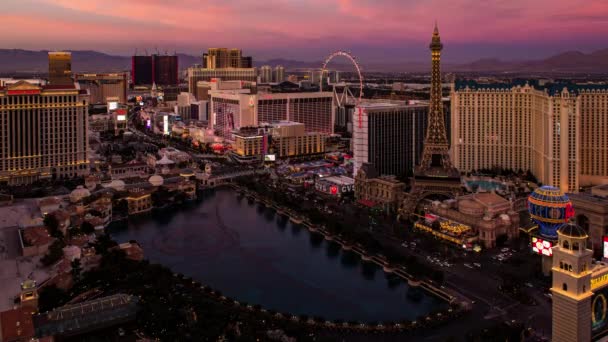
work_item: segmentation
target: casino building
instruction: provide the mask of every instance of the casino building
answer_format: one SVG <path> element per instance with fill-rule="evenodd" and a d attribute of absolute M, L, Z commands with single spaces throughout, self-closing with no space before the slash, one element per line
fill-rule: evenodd
<path fill-rule="evenodd" d="M 592 256 L 593 252 L 587 248 L 588 236 L 584 230 L 572 223 L 564 224 L 557 232 L 558 236 L 557 244 L 553 246 L 552 281 L 552 342 L 576 342 L 597 341 L 608 335 L 608 264 L 601 262 L 592 262 Z"/>
<path fill-rule="evenodd" d="M 88 142 L 87 135 L 89 95 L 87 91 L 76 88 L 75 84 L 42 86 L 23 81 L 0 88 L 0 183 L 15 185 L 31 183 L 40 178 L 72 177 L 87 174 L 89 170 L 87 156 Z"/>
<path fill-rule="evenodd" d="M 516 80 L 510 83 L 481 83 L 473 81 L 458 81 L 452 86 L 451 99 L 452 161 L 459 170 L 465 172 L 498 166 L 515 170 L 530 170 L 541 183 L 559 188 L 564 192 L 578 192 L 580 187 L 603 184 L 608 180 L 608 154 L 605 149 L 608 143 L 608 86 L 567 83 L 544 83 L 534 80 Z"/>

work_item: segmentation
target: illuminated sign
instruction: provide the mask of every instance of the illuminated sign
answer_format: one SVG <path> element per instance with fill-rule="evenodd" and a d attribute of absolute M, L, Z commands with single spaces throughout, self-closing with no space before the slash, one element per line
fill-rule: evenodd
<path fill-rule="evenodd" d="M 151 128 L 151 121 L 149 118 L 146 122 L 146 126 L 148 129 Z"/>
<path fill-rule="evenodd" d="M 604 258 L 608 258 L 608 236 L 604 236 L 603 239 L 603 256 Z"/>
<path fill-rule="evenodd" d="M 170 134 L 169 133 L 169 118 L 166 114 L 164 117 L 163 115 L 163 133 L 166 135 Z"/>
<path fill-rule="evenodd" d="M 549 241 L 543 240 L 539 238 L 535 237 L 532 237 L 532 250 L 536 253 L 542 255 L 548 256 L 552 256 L 552 243 Z"/>
<path fill-rule="evenodd" d="M 606 285 L 608 282 L 608 273 L 605 273 L 595 278 L 591 278 L 591 288 L 594 289 Z"/>
<path fill-rule="evenodd" d="M 274 154 L 269 154 L 264 156 L 264 161 L 272 161 L 272 162 L 276 161 L 276 155 Z"/>
<path fill-rule="evenodd" d="M 340 194 L 354 191 L 354 184 L 345 184 L 341 185 L 333 184 L 329 184 L 326 182 L 316 182 L 315 185 L 315 189 L 318 191 L 330 194 L 332 195 L 336 195 Z"/>
<path fill-rule="evenodd" d="M 139 102 L 140 106 L 143 106 L 144 104 L 143 100 L 142 102 Z"/>
<path fill-rule="evenodd" d="M 117 115 L 117 121 L 126 121 L 126 115 Z"/>
<path fill-rule="evenodd" d="M 111 110 L 116 110 L 118 107 L 118 102 L 108 102 L 108 110 L 113 111 Z"/>
<path fill-rule="evenodd" d="M 7 95 L 33 95 L 40 94 L 41 92 L 41 90 L 37 89 L 31 89 L 27 90 L 7 90 Z"/>

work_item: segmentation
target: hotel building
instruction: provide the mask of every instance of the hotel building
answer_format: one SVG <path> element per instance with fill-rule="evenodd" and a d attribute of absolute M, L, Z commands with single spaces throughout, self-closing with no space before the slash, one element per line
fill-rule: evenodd
<path fill-rule="evenodd" d="M 252 68 L 252 57 L 243 57 L 241 49 L 231 48 L 233 49 L 221 48 L 210 48 L 207 53 L 203 53 L 203 68 L 212 69 L 239 68 Z"/>
<path fill-rule="evenodd" d="M 73 83 L 69 85 L 41 86 L 22 81 L 0 89 L 0 182 L 14 185 L 30 183 L 40 178 L 70 177 L 88 174 L 87 148 L 88 144 L 87 134 L 88 116 L 88 91 L 76 88 Z"/>
<path fill-rule="evenodd" d="M 127 100 L 127 74 L 123 73 L 110 73 L 108 74 L 75 74 L 75 81 L 80 85 L 80 89 L 86 89 L 89 91 L 91 104 L 106 104 L 109 97 L 110 98 L 117 98 L 119 103 L 126 104 Z"/>
<path fill-rule="evenodd" d="M 273 80 L 273 71 L 270 65 L 265 65 L 259 68 L 259 77 L 260 83 L 271 83 Z"/>
<path fill-rule="evenodd" d="M 236 68 L 214 69 L 210 69 L 198 67 L 190 67 L 188 70 L 188 88 L 190 93 L 196 93 L 197 82 L 202 81 L 210 81 L 218 78 L 224 81 L 242 81 L 257 82 L 257 73 L 255 68 Z"/>
<path fill-rule="evenodd" d="M 466 172 L 497 167 L 519 170 L 529 170 L 544 184 L 558 187 L 564 192 L 577 192 L 581 186 L 591 186 L 608 181 L 608 94 L 608 85 L 542 84 L 537 82 L 516 81 L 512 83 L 483 84 L 471 81 L 459 81 L 454 84 L 451 94 L 452 159 L 458 170 Z"/>
<path fill-rule="evenodd" d="M 333 133 L 335 112 L 332 92 L 292 93 L 277 93 L 251 94 L 243 93 L 247 90 L 229 92 L 225 91 L 211 92 L 210 121 L 210 127 L 214 129 L 220 137 L 231 139 L 232 131 L 248 126 L 257 126 L 266 123 L 281 121 L 292 121 L 304 124 L 306 132 L 316 132 L 329 135 Z"/>
<path fill-rule="evenodd" d="M 423 146 L 427 122 L 428 105 L 407 105 L 402 102 L 364 102 L 356 107 L 353 116 L 353 148 L 355 164 L 354 171 L 354 176 L 364 163 L 370 163 L 379 175 L 404 175 L 413 170 L 414 166 L 418 165 Z"/>
<path fill-rule="evenodd" d="M 278 121 L 262 127 L 245 127 L 233 133 L 234 138 L 233 155 L 238 159 L 242 161 L 249 161 L 260 160 L 266 155 L 274 155 L 279 158 L 308 156 L 317 154 L 321 154 L 325 152 L 325 141 L 326 135 L 318 132 L 306 132 L 304 124 L 295 122 L 285 121 Z"/>
<path fill-rule="evenodd" d="M 155 54 L 150 56 L 132 56 L 131 80 L 133 85 L 150 85 L 154 84 L 163 86 L 176 85 L 179 83 L 178 55 L 159 55 Z"/>
<path fill-rule="evenodd" d="M 69 85 L 73 84 L 71 68 L 71 52 L 48 52 L 49 72 L 49 81 L 50 85 Z"/>

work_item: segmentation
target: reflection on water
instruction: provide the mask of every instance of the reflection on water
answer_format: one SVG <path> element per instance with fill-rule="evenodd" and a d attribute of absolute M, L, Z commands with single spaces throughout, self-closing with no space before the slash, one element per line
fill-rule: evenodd
<path fill-rule="evenodd" d="M 110 229 L 111 236 L 120 242 L 134 239 L 140 243 L 150 261 L 166 265 L 176 272 L 183 273 L 240 301 L 261 305 L 266 308 L 288 313 L 322 316 L 329 319 L 370 321 L 414 319 L 446 304 L 424 293 L 415 296 L 415 300 L 408 296 L 408 285 L 395 276 L 386 274 L 373 263 L 362 261 L 355 252 L 341 250 L 339 245 L 290 222 L 287 218 L 230 190 L 222 189 L 203 195 L 200 201 L 184 205 L 180 210 L 171 209 L 155 212 L 148 216 L 130 219 L 127 225 L 113 225 Z"/>

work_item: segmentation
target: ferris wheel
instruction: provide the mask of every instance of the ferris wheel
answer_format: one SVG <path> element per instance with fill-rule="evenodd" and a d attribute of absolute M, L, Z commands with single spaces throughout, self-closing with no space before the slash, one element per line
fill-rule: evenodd
<path fill-rule="evenodd" d="M 359 82 L 359 92 L 358 97 L 354 97 L 348 88 L 345 88 L 343 96 L 344 103 L 349 94 L 351 98 L 353 98 L 356 105 L 360 104 L 363 94 L 363 77 L 361 73 L 361 68 L 354 57 L 350 53 L 345 51 L 340 50 L 332 53 L 328 56 L 324 62 L 322 67 L 320 81 L 319 83 L 320 91 L 323 91 L 323 77 L 327 72 L 327 65 L 334 57 L 341 56 L 345 57 L 351 61 L 355 68 L 358 76 Z"/>

